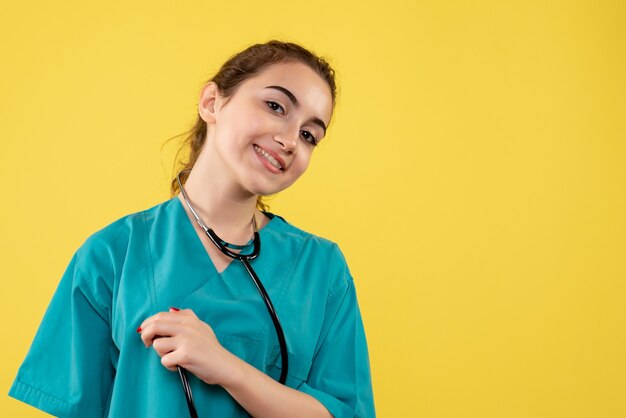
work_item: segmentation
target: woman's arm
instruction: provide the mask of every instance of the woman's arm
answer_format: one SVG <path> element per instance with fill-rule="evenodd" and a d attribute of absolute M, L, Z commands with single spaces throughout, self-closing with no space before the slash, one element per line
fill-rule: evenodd
<path fill-rule="evenodd" d="M 237 402 L 253 416 L 258 418 L 267 417 L 277 418 L 284 417 L 333 417 L 326 408 L 314 397 L 281 384 L 231 353 L 220 344 L 210 326 L 201 320 L 190 310 L 179 311 L 173 308 L 168 312 L 163 312 L 146 319 L 138 330 L 146 347 L 152 346 L 161 357 L 161 363 L 170 370 L 175 371 L 178 364 L 188 370 L 206 383 L 220 385 L 226 389 Z"/>
<path fill-rule="evenodd" d="M 328 418 L 332 416 L 324 406 L 315 398 L 307 394 L 283 385 L 244 361 L 231 354 L 237 371 L 228 382 L 222 385 L 240 405 L 256 418 L 267 417 L 291 417 L 295 416 L 302 417 L 321 417 Z"/>

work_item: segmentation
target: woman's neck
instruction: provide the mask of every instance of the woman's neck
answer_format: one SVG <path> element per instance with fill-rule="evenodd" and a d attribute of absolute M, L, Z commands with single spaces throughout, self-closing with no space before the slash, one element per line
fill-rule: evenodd
<path fill-rule="evenodd" d="M 251 223 L 254 216 L 259 227 L 263 226 L 265 217 L 256 209 L 257 196 L 244 191 L 224 173 L 217 175 L 210 169 L 206 169 L 207 165 L 196 163 L 184 185 L 185 190 L 194 209 L 200 218 L 224 240 L 234 243 L 245 243 L 250 239 L 252 228 Z M 185 209 L 189 212 L 181 193 L 180 197 Z"/>

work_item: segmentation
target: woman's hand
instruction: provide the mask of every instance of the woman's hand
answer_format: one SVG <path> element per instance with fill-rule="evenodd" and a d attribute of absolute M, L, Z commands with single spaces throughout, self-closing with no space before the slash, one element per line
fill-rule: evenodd
<path fill-rule="evenodd" d="M 317 400 L 309 395 L 280 384 L 268 376 L 226 350 L 218 341 L 211 327 L 199 319 L 190 309 L 178 311 L 175 307 L 168 312 L 162 312 L 148 318 L 143 322 L 138 330 L 146 347 L 152 346 L 161 358 L 161 363 L 170 370 L 175 371 L 177 365 L 185 368 L 208 384 L 217 384 L 223 386 L 239 404 L 253 416 L 277 418 L 282 417 L 332 417 L 327 409 Z"/>
<path fill-rule="evenodd" d="M 181 310 L 171 307 L 169 312 L 162 312 L 145 319 L 138 330 L 146 347 L 152 347 L 161 358 L 161 363 L 169 370 L 176 371 L 178 365 L 185 368 L 208 384 L 226 385 L 237 376 L 238 370 L 237 366 L 239 359 L 222 347 L 210 326 L 198 318 L 191 309 Z"/>

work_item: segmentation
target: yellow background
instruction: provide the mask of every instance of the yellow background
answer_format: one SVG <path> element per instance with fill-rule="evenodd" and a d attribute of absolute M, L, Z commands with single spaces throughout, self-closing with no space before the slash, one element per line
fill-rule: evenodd
<path fill-rule="evenodd" d="M 3 193 L 0 217 L 2 360 L 0 391 L 6 393 L 63 271 L 73 252 L 91 233 L 121 216 L 166 200 L 175 144 L 162 146 L 166 139 L 186 130 L 194 119 L 198 90 L 228 56 L 251 43 L 275 38 L 298 41 L 329 58 L 336 68 L 342 93 L 329 137 L 316 151 L 310 170 L 293 188 L 270 201 L 272 210 L 305 229 L 339 242 L 354 274 L 369 341 L 377 411 L 380 417 L 616 418 L 626 416 L 626 8 L 624 1 L 358 1 L 244 2 L 86 1 L 40 2 L 3 0 L 0 15 L 0 165 Z M 4 395 L 0 399 L 0 416 L 36 417 L 42 414 Z"/>

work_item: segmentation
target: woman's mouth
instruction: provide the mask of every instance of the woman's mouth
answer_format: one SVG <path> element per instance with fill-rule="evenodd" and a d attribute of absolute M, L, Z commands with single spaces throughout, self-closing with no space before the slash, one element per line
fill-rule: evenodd
<path fill-rule="evenodd" d="M 255 144 L 253 146 L 257 154 L 258 154 L 278 170 L 283 171 L 284 169 L 282 165 L 271 155 Z"/>

